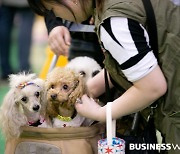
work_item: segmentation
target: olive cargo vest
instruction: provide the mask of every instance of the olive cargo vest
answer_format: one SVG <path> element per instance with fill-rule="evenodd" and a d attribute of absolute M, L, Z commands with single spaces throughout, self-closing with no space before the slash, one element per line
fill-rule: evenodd
<path fill-rule="evenodd" d="M 167 80 L 168 88 L 167 94 L 158 100 L 158 106 L 157 111 L 155 115 L 156 125 L 159 130 L 165 135 L 166 141 L 168 143 L 175 143 L 180 145 L 180 6 L 176 5 L 172 2 L 174 0 L 151 0 L 155 15 L 157 25 L 158 37 L 158 42 L 160 66 Z M 147 27 L 146 22 L 146 15 L 142 0 L 105 0 L 105 4 L 103 9 L 101 13 L 96 12 L 95 20 L 96 30 L 99 37 L 100 37 L 99 31 L 100 25 L 106 19 L 113 16 L 126 17 L 137 21 L 142 24 L 145 28 Z M 109 53 L 105 52 L 105 66 L 108 71 L 113 79 L 120 85 L 127 90 L 131 85 L 131 83 L 127 81 L 122 73 L 118 64 Z"/>

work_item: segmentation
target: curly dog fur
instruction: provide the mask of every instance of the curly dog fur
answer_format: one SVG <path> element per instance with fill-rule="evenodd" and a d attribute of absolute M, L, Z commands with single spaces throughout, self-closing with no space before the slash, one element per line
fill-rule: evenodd
<path fill-rule="evenodd" d="M 47 76 L 47 78 L 45 81 L 45 86 L 47 90 L 47 102 L 48 100 L 47 107 L 47 112 L 50 117 L 55 120 L 58 116 L 67 117 L 72 117 L 76 114 L 75 105 L 77 98 L 81 98 L 83 94 L 87 93 L 87 91 L 85 83 L 82 77 L 77 73 L 76 73 L 70 69 L 57 67 L 58 68 L 54 68 Z M 54 127 L 58 127 L 54 122 Z"/>
<path fill-rule="evenodd" d="M 71 69 L 77 73 L 78 73 L 82 76 L 85 81 L 85 82 L 92 78 L 93 77 L 97 74 L 102 70 L 101 66 L 92 58 L 85 56 L 80 56 L 75 58 L 74 58 L 71 60 L 69 62 L 66 66 L 66 67 Z"/>
<path fill-rule="evenodd" d="M 6 95 L 4 99 L 1 107 L 0 116 L 0 123 L 2 131 L 5 136 L 6 140 L 14 137 L 18 137 L 21 133 L 21 126 L 30 125 L 38 120 L 40 120 L 40 117 L 44 117 L 45 115 L 46 102 L 45 98 L 44 87 L 44 81 L 38 78 L 37 78 L 35 74 L 30 74 L 21 73 L 17 74 L 11 74 L 9 78 L 10 82 L 10 89 Z"/>

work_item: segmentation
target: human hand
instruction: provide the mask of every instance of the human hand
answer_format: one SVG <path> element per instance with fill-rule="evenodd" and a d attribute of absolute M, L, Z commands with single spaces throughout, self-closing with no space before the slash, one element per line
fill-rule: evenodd
<path fill-rule="evenodd" d="M 83 95 L 82 98 L 77 100 L 75 106 L 78 113 L 83 116 L 87 118 L 92 119 L 98 121 L 103 121 L 104 119 L 103 117 L 102 119 L 103 111 L 101 111 L 101 109 L 102 107 L 93 100 L 95 99 L 90 98 L 86 95 Z"/>
<path fill-rule="evenodd" d="M 54 28 L 53 28 L 50 33 L 49 36 L 49 41 L 48 39 L 49 45 L 51 49 L 55 54 L 59 56 L 60 55 L 68 56 L 70 44 L 71 38 L 69 30 L 64 26 L 58 26 Z"/>

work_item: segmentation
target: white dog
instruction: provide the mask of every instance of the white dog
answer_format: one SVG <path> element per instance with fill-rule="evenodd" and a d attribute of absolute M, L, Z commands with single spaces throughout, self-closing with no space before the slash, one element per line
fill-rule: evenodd
<path fill-rule="evenodd" d="M 93 58 L 85 56 L 80 56 L 76 57 L 70 60 L 68 64 L 67 63 L 66 68 L 68 68 L 72 70 L 76 73 L 80 74 L 83 78 L 85 83 L 90 79 L 99 73 L 102 69 L 101 67 Z M 91 125 L 94 121 L 95 120 L 88 119 L 86 118 L 83 123 L 82 126 L 87 126 Z M 57 120 L 58 125 L 62 123 L 64 123 L 64 121 Z M 66 125 L 73 125 L 70 123 L 68 124 Z M 76 125 L 75 123 L 74 125 Z"/>
<path fill-rule="evenodd" d="M 101 66 L 92 58 L 85 56 L 81 56 L 74 58 L 71 60 L 69 62 L 66 66 L 66 67 L 71 69 L 83 76 L 83 77 L 86 83 L 90 78 L 91 78 L 95 76 L 97 74 L 102 70 Z"/>
<path fill-rule="evenodd" d="M 2 130 L 3 134 L 4 134 L 6 139 L 9 139 L 13 137 L 18 137 L 21 133 L 21 126 L 37 126 L 41 125 L 42 127 L 46 127 L 47 123 L 45 121 L 45 113 L 46 103 L 44 89 L 44 81 L 38 78 L 37 78 L 35 74 L 29 74 L 21 73 L 16 75 L 14 74 L 10 75 L 9 80 L 10 78 L 10 89 L 6 95 L 2 104 L 0 114 L 0 123 Z"/>

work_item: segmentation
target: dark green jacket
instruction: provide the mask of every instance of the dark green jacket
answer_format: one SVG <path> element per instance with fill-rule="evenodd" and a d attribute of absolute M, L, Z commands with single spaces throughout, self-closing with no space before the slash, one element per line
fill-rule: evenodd
<path fill-rule="evenodd" d="M 167 94 L 161 98 L 159 100 L 158 106 L 156 114 L 156 125 L 159 130 L 165 135 L 167 143 L 175 143 L 180 145 L 180 6 L 175 5 L 174 3 L 169 0 L 151 0 L 152 5 L 154 10 L 157 24 L 158 38 L 160 65 L 167 80 L 168 88 Z M 146 15 L 142 1 L 143 0 L 105 0 L 105 4 L 102 13 L 97 13 L 95 17 L 95 21 L 97 33 L 99 36 L 99 28 L 101 23 L 106 19 L 110 17 L 115 16 L 126 17 L 137 21 L 143 25 L 146 29 Z M 105 65 L 108 71 L 116 82 L 126 89 L 130 87 L 131 83 L 127 82 L 126 78 L 123 75 L 116 61 L 112 58 L 110 54 L 105 53 Z"/>

